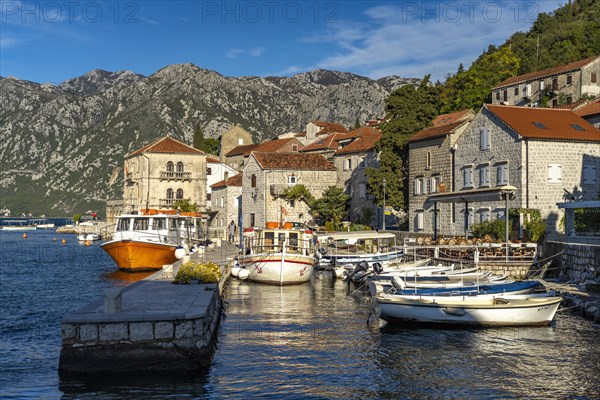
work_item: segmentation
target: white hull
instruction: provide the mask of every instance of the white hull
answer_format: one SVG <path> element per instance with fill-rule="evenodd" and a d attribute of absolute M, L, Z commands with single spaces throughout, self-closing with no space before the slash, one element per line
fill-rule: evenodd
<path fill-rule="evenodd" d="M 298 284 L 310 281 L 313 272 L 314 260 L 312 256 L 308 256 L 291 254 L 284 255 L 281 253 L 271 253 L 269 254 L 259 254 L 244 256 L 240 256 L 239 261 L 240 267 L 246 268 L 249 273 L 248 280 L 254 282 L 283 285 L 288 284 Z"/>
<path fill-rule="evenodd" d="M 551 322 L 563 298 L 558 297 L 517 299 L 503 298 L 482 299 L 478 298 L 473 299 L 453 298 L 443 299 L 438 297 L 433 300 L 425 299 L 407 299 L 391 295 L 379 294 L 376 298 L 379 305 L 381 318 L 388 320 L 400 320 L 427 323 L 455 324 L 460 325 L 491 326 L 547 325 Z"/>
<path fill-rule="evenodd" d="M 79 235 L 78 236 L 78 241 L 93 241 L 100 240 L 100 236 L 96 234 L 81 234 Z"/>

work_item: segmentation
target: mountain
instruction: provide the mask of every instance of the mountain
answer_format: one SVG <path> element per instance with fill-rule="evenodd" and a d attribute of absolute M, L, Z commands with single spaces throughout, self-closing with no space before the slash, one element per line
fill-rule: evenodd
<path fill-rule="evenodd" d="M 192 64 L 168 65 L 148 77 L 129 71 L 114 72 L 95 70 L 55 86 L 49 83 L 41 84 L 10 77 L 0 79 L 0 207 L 7 207 L 15 213 L 26 211 L 51 215 L 69 214 L 90 209 L 103 210 L 105 199 L 122 197 L 122 176 L 119 172 L 125 154 L 167 134 L 191 144 L 195 125 L 200 124 L 206 136 L 217 137 L 236 122 L 253 134 L 256 142 L 288 131 L 301 131 L 309 120 L 318 119 L 338 122 L 350 127 L 358 119 L 363 120 L 383 116 L 385 100 L 391 91 L 405 84 L 418 84 L 418 79 L 406 79 L 394 76 L 375 80 L 349 73 L 318 70 L 287 77 L 226 77 L 214 71 L 200 68 Z"/>

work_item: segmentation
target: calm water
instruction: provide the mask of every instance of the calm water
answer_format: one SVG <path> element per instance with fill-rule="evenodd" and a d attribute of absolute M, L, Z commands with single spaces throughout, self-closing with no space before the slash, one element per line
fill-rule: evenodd
<path fill-rule="evenodd" d="M 462 329 L 446 330 L 396 326 L 379 327 L 379 322 L 369 318 L 370 298 L 323 274 L 311 284 L 283 288 L 232 281 L 227 292 L 227 307 L 213 364 L 207 371 L 193 375 L 111 380 L 59 381 L 57 370 L 60 348 L 59 321 L 62 316 L 96 298 L 106 286 L 127 284 L 114 272 L 114 265 L 98 246 L 84 247 L 77 244 L 74 237 L 36 231 L 23 240 L 20 233 L 0 233 L 0 301 L 2 305 L 0 331 L 0 398 L 110 398 L 242 398 L 261 397 L 282 398 L 445 398 L 600 398 L 600 326 L 561 311 L 550 327 L 534 328 L 474 330 Z M 65 247 L 58 243 L 63 237 L 70 241 Z"/>

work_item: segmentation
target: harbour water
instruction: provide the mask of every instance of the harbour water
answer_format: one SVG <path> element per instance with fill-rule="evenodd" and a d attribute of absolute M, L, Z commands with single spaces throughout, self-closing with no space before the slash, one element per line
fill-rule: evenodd
<path fill-rule="evenodd" d="M 381 326 L 378 320 L 370 317 L 370 298 L 364 293 L 331 278 L 327 273 L 318 274 L 311 284 L 286 287 L 264 286 L 233 280 L 226 293 L 226 316 L 221 325 L 218 347 L 211 368 L 193 375 L 79 380 L 60 380 L 57 370 L 60 347 L 59 321 L 66 314 L 98 297 L 105 287 L 129 284 L 114 272 L 114 262 L 95 244 L 87 248 L 77 243 L 74 236 L 61 236 L 52 231 L 31 231 L 25 240 L 21 232 L 0 232 L 0 398 L 79 398 L 83 399 L 160 398 L 249 398 L 253 397 L 290 398 L 385 398 L 600 398 L 600 326 L 567 312 L 559 312 L 551 326 L 538 328 L 474 329 L 437 329 L 401 326 Z M 60 242 L 63 237 L 69 241 L 64 247 Z"/>

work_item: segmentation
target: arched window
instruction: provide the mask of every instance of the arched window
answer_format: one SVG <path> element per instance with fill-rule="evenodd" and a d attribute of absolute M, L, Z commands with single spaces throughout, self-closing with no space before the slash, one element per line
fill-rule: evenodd
<path fill-rule="evenodd" d="M 173 198 L 174 194 L 173 189 L 169 188 L 168 188 L 166 192 L 166 201 L 167 205 L 172 205 L 173 203 Z"/>
<path fill-rule="evenodd" d="M 167 172 L 174 172 L 174 166 L 173 162 L 169 161 L 166 166 Z"/>
<path fill-rule="evenodd" d="M 183 199 L 183 189 L 177 189 L 176 195 L 176 199 L 181 200 L 179 199 Z"/>
<path fill-rule="evenodd" d="M 183 162 L 178 162 L 177 165 L 177 170 L 175 171 L 180 172 L 184 172 L 184 166 Z"/>

